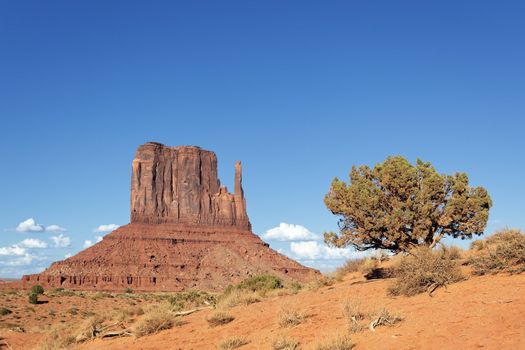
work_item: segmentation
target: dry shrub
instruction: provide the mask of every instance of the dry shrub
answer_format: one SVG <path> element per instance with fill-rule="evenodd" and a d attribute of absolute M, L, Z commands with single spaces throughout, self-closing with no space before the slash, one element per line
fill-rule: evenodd
<path fill-rule="evenodd" d="M 104 320 L 102 317 L 96 316 L 92 316 L 82 322 L 78 329 L 76 333 L 75 342 L 81 342 L 94 339 L 100 331 L 102 324 Z"/>
<path fill-rule="evenodd" d="M 357 321 L 363 320 L 365 318 L 366 314 L 366 313 L 361 310 L 361 304 L 360 300 L 358 300 L 350 301 L 346 299 L 342 303 L 343 314 L 348 318 Z"/>
<path fill-rule="evenodd" d="M 278 322 L 281 327 L 290 327 L 295 326 L 302 323 L 306 317 L 305 313 L 302 312 L 295 308 L 291 307 L 282 307 L 278 315 Z"/>
<path fill-rule="evenodd" d="M 370 275 L 377 267 L 378 269 L 379 264 L 378 260 L 369 258 L 366 258 L 361 265 L 360 270 L 361 273 L 365 276 Z"/>
<path fill-rule="evenodd" d="M 133 330 L 136 337 L 140 337 L 151 334 L 154 334 L 162 330 L 170 329 L 175 326 L 179 326 L 181 323 L 171 311 L 160 308 L 153 308 L 142 316 L 133 327 Z"/>
<path fill-rule="evenodd" d="M 174 293 L 168 296 L 168 301 L 171 305 L 172 309 L 176 311 L 190 309 L 198 307 L 207 306 L 214 306 L 217 302 L 217 296 L 203 291 L 189 290 L 189 291 Z"/>
<path fill-rule="evenodd" d="M 228 313 L 220 311 L 218 312 L 213 313 L 215 314 L 209 315 L 206 319 L 207 321 L 210 326 L 214 327 L 226 324 L 232 322 L 234 319 L 234 317 Z"/>
<path fill-rule="evenodd" d="M 443 254 L 443 257 L 452 260 L 459 260 L 463 258 L 463 250 L 460 248 L 456 246 L 447 246 L 441 243 L 440 248 L 441 254 Z"/>
<path fill-rule="evenodd" d="M 272 346 L 272 350 L 294 350 L 298 348 L 299 342 L 296 341 L 292 339 L 290 339 L 286 337 L 282 337 L 273 341 Z"/>
<path fill-rule="evenodd" d="M 114 295 L 110 293 L 106 292 L 97 292 L 93 294 L 89 297 L 93 300 L 97 300 L 103 298 L 114 298 Z"/>
<path fill-rule="evenodd" d="M 363 323 L 362 322 L 350 321 L 348 324 L 348 331 L 353 334 L 356 333 L 358 333 L 366 329 L 366 325 Z"/>
<path fill-rule="evenodd" d="M 248 305 L 254 303 L 261 302 L 261 297 L 258 292 L 253 292 L 245 290 L 240 290 L 236 289 L 226 294 L 221 295 L 217 304 L 220 307 L 225 307 L 230 308 L 239 305 Z"/>
<path fill-rule="evenodd" d="M 347 300 L 343 300 L 342 305 L 343 314 L 347 320 L 348 328 L 351 333 L 357 333 L 361 331 L 366 328 L 364 324 L 360 321 L 363 321 L 367 315 L 366 313 L 361 310 L 361 302 L 358 300 L 351 301 Z"/>
<path fill-rule="evenodd" d="M 141 307 L 137 306 L 133 306 L 125 309 L 120 310 L 116 312 L 115 316 L 113 318 L 118 321 L 123 322 L 128 322 L 133 318 L 144 314 L 144 310 Z"/>
<path fill-rule="evenodd" d="M 335 282 L 336 280 L 332 277 L 321 275 L 312 280 L 306 285 L 306 289 L 311 291 L 315 291 L 323 287 L 328 286 L 332 286 Z"/>
<path fill-rule="evenodd" d="M 217 348 L 220 350 L 229 350 L 234 349 L 240 347 L 249 343 L 249 342 L 245 337 L 233 336 L 229 337 L 222 340 L 217 344 Z"/>
<path fill-rule="evenodd" d="M 333 275 L 334 277 L 337 281 L 342 281 L 343 277 L 350 273 L 352 273 L 360 271 L 361 267 L 367 259 L 365 258 L 359 258 L 355 259 L 350 259 L 345 262 L 342 266 L 336 269 Z"/>
<path fill-rule="evenodd" d="M 351 350 L 355 346 L 351 339 L 348 335 L 335 335 L 337 336 L 326 339 L 326 338 L 317 342 L 314 346 L 314 350 Z"/>
<path fill-rule="evenodd" d="M 458 262 L 451 259 L 441 251 L 434 252 L 426 246 L 413 249 L 408 256 L 399 259 L 397 264 L 394 269 L 396 278 L 395 283 L 389 287 L 389 293 L 393 295 L 401 295 L 412 296 L 426 291 L 430 293 L 437 288 L 443 286 L 462 280 L 464 278 L 460 270 Z"/>
<path fill-rule="evenodd" d="M 479 239 L 471 242 L 470 246 L 470 250 L 477 251 L 479 251 L 483 249 L 484 247 L 484 243 L 485 241 L 481 239 Z"/>
<path fill-rule="evenodd" d="M 76 336 L 72 332 L 70 328 L 64 325 L 59 325 L 54 327 L 48 332 L 34 349 L 35 350 L 49 350 L 64 349 L 70 346 L 76 342 Z"/>
<path fill-rule="evenodd" d="M 371 324 L 370 327 L 373 331 L 375 327 L 382 326 L 392 326 L 397 323 L 403 320 L 405 318 L 404 317 L 400 315 L 395 313 L 391 313 L 388 309 L 384 308 L 381 308 L 376 314 L 373 318 L 374 319 Z"/>
<path fill-rule="evenodd" d="M 497 232 L 483 241 L 471 245 L 472 255 L 469 259 L 468 263 L 472 266 L 473 273 L 477 275 L 482 275 L 488 273 L 508 272 L 511 273 L 520 273 L 525 271 L 525 235 L 520 229 L 505 229 Z"/>

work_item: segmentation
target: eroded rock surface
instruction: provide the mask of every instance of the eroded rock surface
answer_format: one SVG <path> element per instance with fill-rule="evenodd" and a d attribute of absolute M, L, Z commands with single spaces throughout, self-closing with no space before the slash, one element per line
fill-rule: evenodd
<path fill-rule="evenodd" d="M 175 291 L 193 288 L 208 290 L 220 290 L 251 275 L 266 273 L 276 274 L 286 280 L 304 281 L 318 275 L 317 271 L 307 268 L 273 250 L 256 235 L 251 232 L 242 185 L 242 170 L 240 161 L 235 164 L 234 194 L 228 192 L 227 187 L 221 187 L 217 172 L 217 158 L 213 152 L 190 146 L 170 147 L 151 142 L 139 147 L 132 164 L 131 195 L 131 223 L 120 228 L 105 236 L 102 241 L 70 258 L 53 264 L 41 274 L 24 276 L 22 282 L 28 285 L 36 283 L 57 287 L 78 289 L 121 290 L 127 287 L 137 290 L 152 291 Z"/>
<path fill-rule="evenodd" d="M 169 223 L 192 224 L 216 226 L 232 226 L 250 229 L 250 223 L 247 216 L 242 186 L 242 170 L 240 162 L 236 164 L 235 187 L 234 194 L 229 193 L 226 187 L 221 187 L 217 172 L 217 158 L 213 152 L 204 150 L 198 147 L 169 147 L 156 143 L 148 143 L 139 147 L 132 165 L 131 202 L 131 223 Z"/>

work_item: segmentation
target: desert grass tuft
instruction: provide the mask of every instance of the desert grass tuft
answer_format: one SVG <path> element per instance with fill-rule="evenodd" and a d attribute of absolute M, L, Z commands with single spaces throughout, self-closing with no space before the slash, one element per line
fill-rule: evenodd
<path fill-rule="evenodd" d="M 131 321 L 134 317 L 140 316 L 144 314 L 144 310 L 139 306 L 132 306 L 127 308 L 123 309 L 117 311 L 113 317 L 116 321 L 123 322 L 127 322 Z"/>
<path fill-rule="evenodd" d="M 63 349 L 67 348 L 76 343 L 76 336 L 72 334 L 71 329 L 64 325 L 57 325 L 52 328 L 43 338 L 37 345 L 33 350 L 50 350 Z"/>
<path fill-rule="evenodd" d="M 282 307 L 279 312 L 278 317 L 278 322 L 281 327 L 292 327 L 301 324 L 306 318 L 305 313 L 300 311 L 296 308 L 288 306 L 286 307 Z"/>
<path fill-rule="evenodd" d="M 237 348 L 238 348 L 249 343 L 249 342 L 245 337 L 237 336 L 231 336 L 220 341 L 217 345 L 217 349 L 220 350 L 231 350 Z"/>
<path fill-rule="evenodd" d="M 175 317 L 173 313 L 167 310 L 160 308 L 153 308 L 142 316 L 136 323 L 133 328 L 134 333 L 136 337 L 140 337 L 151 334 L 154 334 L 163 330 L 170 329 L 183 323 Z"/>
<path fill-rule="evenodd" d="M 336 278 L 329 276 L 328 276 L 323 275 L 316 277 L 308 283 L 306 284 L 305 288 L 310 291 L 316 291 L 322 287 L 331 286 L 336 282 Z"/>
<path fill-rule="evenodd" d="M 317 342 L 314 346 L 313 350 L 352 350 L 355 345 L 351 340 L 351 338 L 347 335 L 337 335 L 327 339 L 323 339 Z"/>
<path fill-rule="evenodd" d="M 83 321 L 76 332 L 75 341 L 77 342 L 81 342 L 89 340 L 96 338 L 101 328 L 102 324 L 104 320 L 102 317 L 96 316 L 92 316 Z"/>
<path fill-rule="evenodd" d="M 218 311 L 210 315 L 206 318 L 207 321 L 210 326 L 214 327 L 230 323 L 231 322 L 235 319 L 232 315 L 226 312 L 222 311 Z"/>
<path fill-rule="evenodd" d="M 240 290 L 236 289 L 226 294 L 221 295 L 217 304 L 218 307 L 223 307 L 230 308 L 239 305 L 244 305 L 244 306 L 259 302 L 260 302 L 262 298 L 258 292 L 254 292 L 246 290 Z"/>
<path fill-rule="evenodd" d="M 343 300 L 342 305 L 343 314 L 347 320 L 348 328 L 349 332 L 356 333 L 360 332 L 366 328 L 362 321 L 364 320 L 367 315 L 366 313 L 362 311 L 361 306 L 361 302 L 358 300 L 351 301 L 347 300 Z"/>
<path fill-rule="evenodd" d="M 290 339 L 286 337 L 280 337 L 272 342 L 272 350 L 296 350 L 300 343 L 292 339 Z"/>
<path fill-rule="evenodd" d="M 373 320 L 370 325 L 370 328 L 373 332 L 376 327 L 381 326 L 392 326 L 401 321 L 405 318 L 399 314 L 390 312 L 389 310 L 385 308 L 380 308 L 373 318 Z"/>
<path fill-rule="evenodd" d="M 356 272 L 360 271 L 361 267 L 364 263 L 366 259 L 367 258 L 359 258 L 355 259 L 350 259 L 346 261 L 343 265 L 336 269 L 334 273 L 333 272 L 333 277 L 338 281 L 342 281 L 342 280 L 347 274 Z"/>

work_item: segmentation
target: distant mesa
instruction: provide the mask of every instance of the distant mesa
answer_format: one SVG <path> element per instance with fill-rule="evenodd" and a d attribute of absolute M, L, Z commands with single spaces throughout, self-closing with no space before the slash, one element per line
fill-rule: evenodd
<path fill-rule="evenodd" d="M 274 274 L 286 280 L 306 281 L 317 275 L 318 271 L 305 267 L 273 250 L 256 235 L 251 232 L 251 225 L 246 210 L 246 203 L 242 186 L 242 169 L 240 161 L 235 166 L 234 193 L 230 193 L 218 180 L 216 153 L 193 146 L 169 147 L 153 141 L 139 146 L 132 164 L 131 191 L 131 223 L 121 227 L 105 236 L 102 241 L 63 261 L 56 262 L 40 274 L 22 276 L 22 284 L 29 285 L 37 283 L 48 286 L 87 290 L 110 290 L 120 291 L 126 288 L 144 291 L 178 291 L 193 288 L 215 291 L 253 275 L 267 273 Z"/>

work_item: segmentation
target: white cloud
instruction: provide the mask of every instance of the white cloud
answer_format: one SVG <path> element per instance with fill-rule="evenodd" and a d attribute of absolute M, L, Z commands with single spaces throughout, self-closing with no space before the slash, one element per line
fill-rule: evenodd
<path fill-rule="evenodd" d="M 57 236 L 52 236 L 51 235 L 50 240 L 52 240 L 54 244 L 54 247 L 59 248 L 69 247 L 71 243 L 71 241 L 69 237 L 62 235 L 64 234 L 60 234 Z"/>
<path fill-rule="evenodd" d="M 42 232 L 44 231 L 58 233 L 67 231 L 66 230 L 66 229 L 60 226 L 55 224 L 49 225 L 46 227 L 43 225 L 38 223 L 33 219 L 35 218 L 30 218 L 26 220 L 21 222 L 20 222 L 16 228 L 17 233 L 18 232 Z"/>
<path fill-rule="evenodd" d="M 268 230 L 263 234 L 263 239 L 278 241 L 308 241 L 320 239 L 318 236 L 303 226 L 285 223 L 280 223 L 279 227 L 275 227 Z"/>
<path fill-rule="evenodd" d="M 65 254 L 64 258 L 66 259 L 72 256 L 72 254 L 70 253 L 66 253 L 68 254 Z"/>
<path fill-rule="evenodd" d="M 291 242 L 290 248 L 295 257 L 299 259 L 319 260 L 342 259 L 348 259 L 357 257 L 361 254 L 350 248 L 337 248 L 329 247 L 320 242 L 314 241 L 305 241 L 303 242 Z"/>
<path fill-rule="evenodd" d="M 115 224 L 108 224 L 106 225 L 101 225 L 94 229 L 94 232 L 107 232 L 115 230 L 120 227 L 119 225 Z"/>
<path fill-rule="evenodd" d="M 46 231 L 51 232 L 58 233 L 67 231 L 66 230 L 66 229 L 58 225 L 53 224 L 48 226 L 45 229 Z"/>
<path fill-rule="evenodd" d="M 36 257 L 28 253 L 24 253 L 23 256 L 8 260 L 0 261 L 0 265 L 3 266 L 22 266 L 31 265 L 33 261 Z"/>
<path fill-rule="evenodd" d="M 99 235 L 96 235 L 95 238 L 95 240 L 85 240 L 83 246 L 85 248 L 87 248 L 98 242 L 102 241 L 103 237 Z"/>
<path fill-rule="evenodd" d="M 17 228 L 16 226 L 16 231 L 21 232 L 41 232 L 45 230 L 45 228 L 43 225 L 37 224 L 33 218 L 30 218 L 18 224 Z"/>
<path fill-rule="evenodd" d="M 38 239 L 31 238 L 27 238 L 17 244 L 17 246 L 25 248 L 47 248 L 48 246 L 49 245 L 45 242 Z"/>
<path fill-rule="evenodd" d="M 21 256 L 25 254 L 26 254 L 26 249 L 22 247 L 15 245 L 13 245 L 9 247 L 0 247 L 0 256 Z"/>

